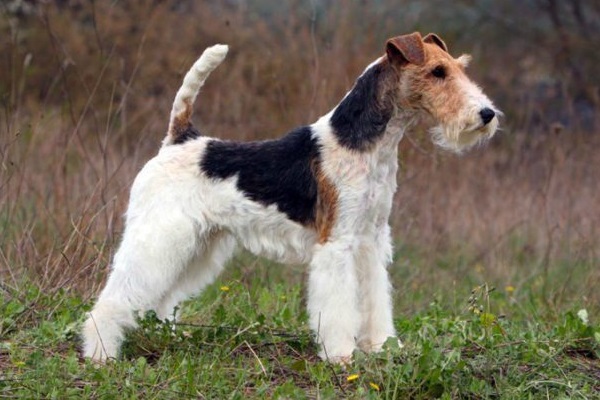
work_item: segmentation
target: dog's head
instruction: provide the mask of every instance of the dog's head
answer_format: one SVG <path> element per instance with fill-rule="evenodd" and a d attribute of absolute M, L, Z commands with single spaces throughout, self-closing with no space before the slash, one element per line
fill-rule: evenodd
<path fill-rule="evenodd" d="M 425 115 L 433 122 L 431 131 L 434 142 L 440 146 L 456 152 L 460 152 L 492 137 L 498 128 L 498 118 L 500 112 L 476 84 L 469 79 L 465 71 L 471 57 L 466 54 L 454 59 L 449 53 L 447 46 L 441 38 L 434 34 L 429 34 L 423 37 L 417 32 L 392 38 L 386 42 L 386 59 L 391 65 L 399 78 L 394 82 L 393 97 L 398 109 L 416 115 Z"/>

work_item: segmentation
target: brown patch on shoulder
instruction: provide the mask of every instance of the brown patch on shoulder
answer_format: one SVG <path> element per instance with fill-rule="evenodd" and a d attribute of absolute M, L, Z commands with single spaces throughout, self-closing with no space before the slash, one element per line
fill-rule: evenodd
<path fill-rule="evenodd" d="M 337 219 L 338 209 L 338 202 L 339 194 L 337 189 L 333 183 L 325 174 L 320 165 L 319 161 L 315 160 L 313 163 L 313 170 L 315 175 L 317 186 L 317 197 L 315 215 L 315 226 L 318 236 L 318 243 L 322 244 L 327 242 Z"/>

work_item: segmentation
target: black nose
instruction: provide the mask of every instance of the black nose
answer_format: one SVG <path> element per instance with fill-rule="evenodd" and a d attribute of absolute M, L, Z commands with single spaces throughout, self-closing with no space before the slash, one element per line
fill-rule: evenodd
<path fill-rule="evenodd" d="M 479 113 L 484 124 L 485 125 L 486 125 L 495 117 L 495 113 L 492 109 L 488 108 L 483 108 Z"/>

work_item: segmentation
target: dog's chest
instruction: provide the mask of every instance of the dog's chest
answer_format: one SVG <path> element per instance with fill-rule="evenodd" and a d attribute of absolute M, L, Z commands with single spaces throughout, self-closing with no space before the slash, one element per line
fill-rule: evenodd
<path fill-rule="evenodd" d="M 365 187 L 363 188 L 362 199 L 365 221 L 368 224 L 372 223 L 376 226 L 379 226 L 387 220 L 391 211 L 392 199 L 397 187 L 397 183 L 396 176 L 398 167 L 397 156 L 397 147 L 387 149 L 375 155 L 368 163 L 369 167 L 364 182 Z"/>
<path fill-rule="evenodd" d="M 374 232 L 387 222 L 391 211 L 393 196 L 397 188 L 396 177 L 398 167 L 397 156 L 397 146 L 381 148 L 374 152 L 357 154 L 347 154 L 343 157 L 338 157 L 329 167 L 329 172 L 334 175 L 334 179 L 339 192 L 339 209 L 338 232 L 370 234 Z"/>

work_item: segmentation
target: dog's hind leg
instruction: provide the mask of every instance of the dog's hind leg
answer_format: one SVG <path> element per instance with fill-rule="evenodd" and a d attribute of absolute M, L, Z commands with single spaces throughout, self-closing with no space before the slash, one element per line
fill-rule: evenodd
<path fill-rule="evenodd" d="M 224 231 L 208 235 L 205 244 L 201 246 L 203 251 L 194 258 L 180 276 L 174 285 L 163 297 L 156 311 L 159 318 L 176 320 L 176 314 L 175 307 L 181 302 L 200 293 L 205 287 L 213 282 L 223 270 L 225 264 L 231 257 L 236 249 L 237 243 L 236 239 L 230 234 Z"/>
<path fill-rule="evenodd" d="M 176 206 L 153 208 L 147 205 L 146 207 L 129 207 L 127 226 L 122 243 L 114 258 L 113 267 L 106 285 L 83 327 L 84 356 L 100 361 L 116 357 L 123 339 L 125 329 L 135 327 L 135 312 L 144 312 L 157 307 L 159 302 L 174 284 L 196 254 L 198 237 L 198 224 Z"/>

